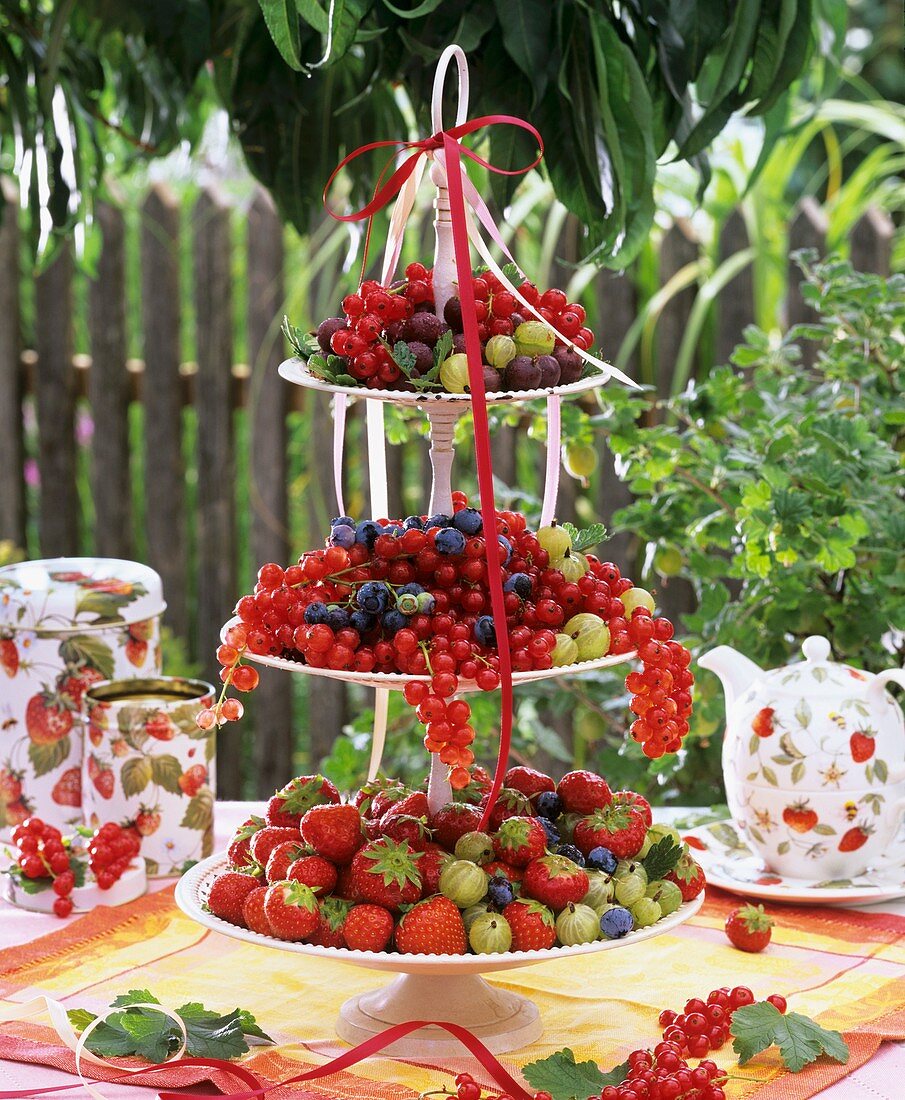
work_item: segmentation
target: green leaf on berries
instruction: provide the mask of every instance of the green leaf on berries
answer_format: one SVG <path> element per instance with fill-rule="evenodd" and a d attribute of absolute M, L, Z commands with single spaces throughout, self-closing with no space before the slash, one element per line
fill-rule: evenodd
<path fill-rule="evenodd" d="M 68 758 L 71 748 L 71 741 L 67 735 L 58 740 L 48 744 L 31 741 L 28 747 L 28 756 L 33 768 L 35 777 L 41 777 L 59 767 Z"/>
<path fill-rule="evenodd" d="M 433 350 L 433 359 L 435 367 L 439 367 L 449 356 L 452 351 L 453 345 L 453 336 L 451 331 L 446 331 L 439 338 Z"/>
<path fill-rule="evenodd" d="M 47 890 L 51 887 L 53 881 L 49 878 L 44 878 L 32 879 L 25 876 L 18 865 L 13 865 L 6 872 L 10 877 L 24 893 L 31 895 L 37 894 Z"/>
<path fill-rule="evenodd" d="M 738 1055 L 740 1065 L 744 1065 L 759 1053 L 773 1045 L 778 1045 L 784 1065 L 792 1072 L 797 1072 L 824 1054 L 841 1063 L 848 1062 L 849 1048 L 839 1032 L 828 1030 L 802 1014 L 792 1012 L 783 1014 L 770 1002 L 760 1002 L 735 1009 L 729 1029 L 734 1038 L 733 1048 Z"/>
<path fill-rule="evenodd" d="M 398 341 L 394 344 L 391 355 L 394 361 L 408 378 L 410 373 L 417 363 L 417 359 L 407 343 L 403 341 Z"/>
<path fill-rule="evenodd" d="M 549 1092 L 554 1100 L 583 1100 L 594 1095 L 599 1095 L 604 1086 L 618 1084 L 627 1078 L 628 1063 L 623 1063 L 606 1074 L 591 1060 L 577 1062 L 571 1049 L 565 1048 L 545 1058 L 524 1066 L 521 1074 L 535 1090 Z"/>
<path fill-rule="evenodd" d="M 505 264 L 502 270 L 503 275 L 512 283 L 518 283 L 522 281 L 523 277 L 522 273 L 516 264 L 512 262 Z"/>
<path fill-rule="evenodd" d="M 668 873 L 676 868 L 682 853 L 682 845 L 675 842 L 673 838 L 665 834 L 660 840 L 651 847 L 647 854 L 641 862 L 650 882 L 662 879 Z"/>
<path fill-rule="evenodd" d="M 306 332 L 297 326 L 290 323 L 288 317 L 284 315 L 281 329 L 289 344 L 300 357 L 307 358 L 315 354 L 320 350 L 320 346 L 314 334 Z"/>
<path fill-rule="evenodd" d="M 571 538 L 573 551 L 582 552 L 598 544 L 606 538 L 607 532 L 603 524 L 595 523 L 584 529 L 579 529 L 570 523 L 566 522 L 561 525 L 567 532 Z"/>
<path fill-rule="evenodd" d="M 307 368 L 310 373 L 320 378 L 327 378 L 332 376 L 328 373 L 327 362 L 325 358 L 321 355 L 313 355 L 307 359 Z"/>

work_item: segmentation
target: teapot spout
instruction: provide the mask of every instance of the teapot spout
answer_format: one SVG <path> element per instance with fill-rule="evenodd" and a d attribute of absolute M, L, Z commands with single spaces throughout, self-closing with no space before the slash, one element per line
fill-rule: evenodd
<path fill-rule="evenodd" d="M 720 678 L 726 698 L 727 708 L 733 705 L 736 698 L 743 692 L 760 676 L 762 671 L 757 664 L 730 646 L 719 646 L 700 657 L 698 661 L 699 666 L 715 673 Z"/>

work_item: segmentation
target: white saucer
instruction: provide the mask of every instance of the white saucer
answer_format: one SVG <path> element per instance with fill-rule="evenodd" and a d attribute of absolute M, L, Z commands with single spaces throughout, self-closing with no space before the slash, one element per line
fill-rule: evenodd
<path fill-rule="evenodd" d="M 90 873 L 84 885 L 73 889 L 71 896 L 74 914 L 87 913 L 99 905 L 118 906 L 133 901 L 144 894 L 147 889 L 147 878 L 144 860 L 137 859 L 109 889 L 102 891 Z M 3 875 L 5 882 L 2 888 L 2 896 L 11 904 L 19 908 L 38 913 L 51 913 L 57 896 L 50 886 L 35 893 L 29 893 L 9 875 Z"/>
<path fill-rule="evenodd" d="M 730 821 L 726 820 L 691 829 L 682 835 L 692 838 L 691 846 L 695 857 L 705 871 L 708 884 L 751 898 L 804 905 L 863 905 L 905 897 L 905 867 L 868 872 L 854 878 L 817 882 L 780 875 L 765 868 L 762 859 L 750 849 L 745 839 Z"/>

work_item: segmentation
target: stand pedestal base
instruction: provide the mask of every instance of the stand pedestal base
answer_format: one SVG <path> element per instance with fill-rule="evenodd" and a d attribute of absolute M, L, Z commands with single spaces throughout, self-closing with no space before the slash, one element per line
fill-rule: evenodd
<path fill-rule="evenodd" d="M 351 1044 L 358 1044 L 394 1024 L 420 1019 L 439 1018 L 468 1027 L 494 1054 L 518 1049 L 538 1039 L 543 1029 L 537 1006 L 520 996 L 494 987 L 479 976 L 421 975 L 403 974 L 381 989 L 351 998 L 343 1004 L 336 1026 L 339 1036 Z M 385 1053 L 397 1057 L 421 1058 L 462 1056 L 466 1053 L 459 1041 L 437 1027 L 426 1027 L 387 1047 Z"/>

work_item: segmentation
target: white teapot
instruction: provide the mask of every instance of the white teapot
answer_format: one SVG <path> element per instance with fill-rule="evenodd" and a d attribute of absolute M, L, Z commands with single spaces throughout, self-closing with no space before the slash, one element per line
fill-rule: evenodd
<path fill-rule="evenodd" d="M 831 660 L 828 639 L 814 635 L 803 642 L 804 661 L 766 672 L 732 647 L 720 646 L 704 655 L 698 664 L 720 676 L 726 697 L 727 724 L 722 757 L 723 773 L 730 812 L 768 868 L 780 874 L 809 880 L 850 879 L 870 869 L 883 869 L 905 863 L 905 839 L 896 840 L 905 810 L 905 720 L 900 706 L 885 688 L 892 680 L 905 688 L 905 670 L 893 669 L 874 675 Z"/>

